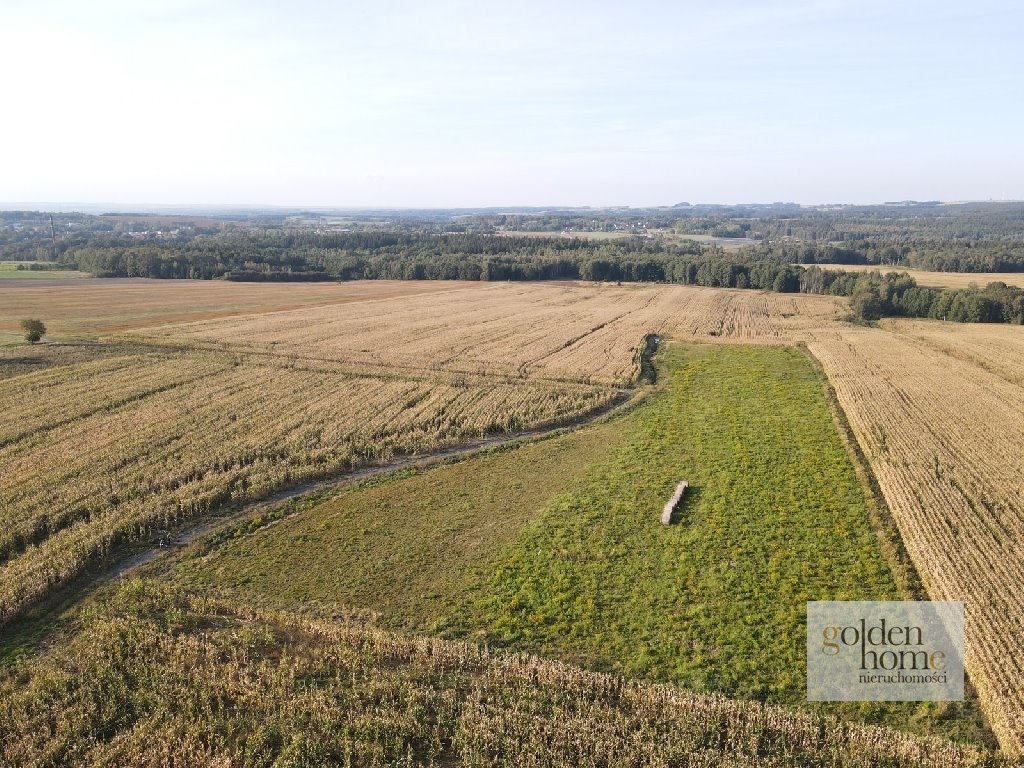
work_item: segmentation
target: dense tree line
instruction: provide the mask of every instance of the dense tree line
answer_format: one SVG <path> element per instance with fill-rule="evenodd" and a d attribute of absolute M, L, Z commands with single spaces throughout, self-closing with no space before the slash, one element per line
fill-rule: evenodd
<path fill-rule="evenodd" d="M 975 241 L 942 241 L 884 238 L 872 238 L 846 242 L 821 244 L 786 242 L 768 242 L 745 248 L 744 253 L 752 258 L 771 258 L 803 264 L 866 264 L 911 267 L 931 271 L 954 272 L 1024 272 L 1024 241 L 991 239 Z"/>
<path fill-rule="evenodd" d="M 169 242 L 181 245 L 196 237 L 214 234 L 231 227 L 238 227 L 238 222 L 228 220 L 220 221 L 196 217 L 109 215 L 97 216 L 78 213 L 49 213 L 26 211 L 0 211 L 0 261 L 32 261 L 75 260 L 74 254 L 84 248 L 127 247 L 153 241 Z"/>
<path fill-rule="evenodd" d="M 288 279 L 309 279 L 314 272 L 324 279 L 449 279 L 494 280 L 580 279 L 582 265 L 590 261 L 604 261 L 620 265 L 620 273 L 612 279 L 665 279 L 665 265 L 678 258 L 716 251 L 695 243 L 671 247 L 659 241 L 599 242 L 573 238 L 549 238 L 370 231 L 337 233 L 266 231 L 230 233 L 193 240 L 185 244 L 170 243 L 85 247 L 67 255 L 80 269 L 102 276 L 204 279 L 263 275 L 262 279 Z M 645 271 L 642 265 L 653 260 L 660 268 Z"/>
<path fill-rule="evenodd" d="M 753 239 L 759 243 L 742 252 L 746 257 L 805 263 L 851 263 L 908 266 L 941 271 L 1024 271 L 1024 203 L 976 203 L 949 205 L 926 203 L 868 206 L 800 206 L 790 203 L 727 205 L 682 204 L 658 208 L 469 210 L 281 211 L 222 212 L 203 216 L 140 214 L 109 214 L 53 213 L 34 211 L 0 211 L 0 260 L 76 260 L 78 252 L 151 246 L 190 252 L 176 267 L 167 257 L 158 271 L 172 277 L 190 269 L 198 276 L 220 276 L 231 270 L 240 274 L 264 271 L 247 268 L 231 250 L 245 247 L 245 235 L 253 246 L 275 234 L 286 239 L 267 244 L 293 253 L 301 248 L 345 251 L 365 261 L 385 255 L 386 242 L 359 242 L 360 237 L 399 238 L 390 244 L 428 256 L 425 238 L 458 235 L 482 238 L 475 244 L 438 243 L 441 256 L 461 249 L 468 254 L 497 254 L 510 248 L 486 246 L 487 236 L 525 231 L 560 233 L 625 232 L 669 242 L 690 235 Z M 578 251 L 585 247 L 562 236 L 560 245 L 545 242 L 547 248 Z M 528 244 L 511 245 L 515 261 L 521 261 Z M 372 264 L 365 270 L 394 270 L 394 265 Z M 333 271 L 325 265 L 310 265 L 308 271 Z M 281 263 L 282 271 L 297 272 L 297 265 Z M 218 262 L 233 260 L 230 267 L 220 271 Z M 475 270 L 468 258 L 463 270 Z M 112 272 L 123 272 L 113 261 Z M 628 246 L 634 251 L 639 238 Z"/>
<path fill-rule="evenodd" d="M 386 232 L 318 233 L 302 232 L 244 232 L 194 240 L 186 245 L 166 244 L 82 248 L 66 257 L 81 269 L 99 276 L 170 278 L 278 280 L 437 279 L 486 280 L 534 280 L 577 279 L 603 281 L 668 282 L 719 287 L 760 288 L 783 291 L 799 291 L 799 268 L 779 260 L 728 255 L 716 246 L 692 242 L 671 245 L 660 240 L 636 239 L 601 242 L 576 238 L 548 238 L 445 234 L 437 235 Z"/>
<path fill-rule="evenodd" d="M 810 266 L 800 275 L 800 291 L 851 297 L 853 312 L 862 320 L 874 320 L 888 316 L 903 316 L 964 322 L 1007 323 L 1024 324 L 1024 290 L 1001 282 L 992 282 L 984 288 L 942 289 L 919 286 L 911 276 L 905 273 L 859 273 L 825 270 Z"/>
<path fill-rule="evenodd" d="M 561 279 L 622 282 L 664 282 L 700 286 L 830 294 L 851 297 L 855 314 L 866 321 L 885 316 L 927 317 L 968 322 L 1024 322 L 1024 291 L 995 282 L 984 289 L 944 290 L 921 287 L 906 273 L 859 273 L 831 271 L 794 265 L 792 252 L 765 249 L 728 253 L 715 246 L 692 242 L 679 245 L 644 239 L 601 241 L 567 238 L 508 237 L 368 231 L 343 233 L 281 232 L 241 232 L 194 240 L 186 245 L 168 244 L 84 248 L 75 253 L 78 268 L 103 276 L 281 281 L 387 279 L 516 281 Z"/>
<path fill-rule="evenodd" d="M 806 264 L 831 263 L 898 265 L 936 271 L 981 272 L 1024 272 L 1024 205 L 1017 203 L 979 203 L 944 205 L 933 202 L 876 206 L 838 206 L 806 208 L 790 204 L 718 206 L 698 205 L 646 210 L 565 212 L 557 214 L 482 215 L 459 218 L 461 231 L 482 230 L 609 231 L 636 231 L 758 240 L 758 245 L 746 250 L 751 257 L 764 256 Z"/>
<path fill-rule="evenodd" d="M 287 216 L 267 213 L 218 219 L 182 216 L 53 214 L 33 212 L 0 212 L 0 258 L 14 256 L 79 268 L 98 276 L 282 281 L 385 279 L 454 280 L 571 280 L 664 282 L 704 286 L 826 293 L 851 297 L 857 314 L 867 320 L 891 314 L 984 322 L 1022 322 L 1021 291 L 996 282 L 981 290 L 945 291 L 919 287 L 907 275 L 885 276 L 826 272 L 812 267 L 818 263 L 910 266 L 939 271 L 992 272 L 1024 271 L 1024 207 L 1018 204 L 914 205 L 806 209 L 788 203 L 759 206 L 680 206 L 670 208 L 496 212 L 421 211 L 352 213 L 342 222 L 310 214 Z M 717 244 L 655 235 L 601 240 L 564 236 L 565 228 L 594 230 L 646 229 L 756 238 L 757 244 L 726 252 Z M 516 235 L 516 230 L 559 229 L 563 236 L 543 237 Z"/>

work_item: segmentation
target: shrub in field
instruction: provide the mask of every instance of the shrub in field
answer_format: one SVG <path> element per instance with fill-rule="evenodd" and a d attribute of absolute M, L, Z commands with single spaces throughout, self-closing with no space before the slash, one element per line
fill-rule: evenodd
<path fill-rule="evenodd" d="M 31 344 L 38 343 L 47 332 L 47 329 L 43 321 L 36 319 L 24 319 L 20 321 L 20 326 L 24 334 L 25 339 Z"/>

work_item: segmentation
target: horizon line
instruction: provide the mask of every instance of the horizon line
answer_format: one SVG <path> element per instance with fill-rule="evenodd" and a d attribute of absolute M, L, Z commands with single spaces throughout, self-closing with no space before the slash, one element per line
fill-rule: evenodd
<path fill-rule="evenodd" d="M 116 214 L 151 213 L 161 210 L 227 210 L 239 212 L 270 211 L 354 211 L 365 212 L 388 211 L 455 211 L 538 212 L 548 210 L 572 211 L 649 210 L 665 210 L 710 207 L 754 207 L 795 206 L 801 208 L 904 206 L 921 205 L 1024 204 L 1024 198 L 968 198 L 955 200 L 925 199 L 882 200 L 871 202 L 824 201 L 811 203 L 781 200 L 728 202 L 706 201 L 650 205 L 614 204 L 607 205 L 575 204 L 454 205 L 450 206 L 313 204 L 305 205 L 267 203 L 195 203 L 48 201 L 0 201 L 0 211 L 82 213 L 89 214 L 100 208 L 102 213 Z"/>

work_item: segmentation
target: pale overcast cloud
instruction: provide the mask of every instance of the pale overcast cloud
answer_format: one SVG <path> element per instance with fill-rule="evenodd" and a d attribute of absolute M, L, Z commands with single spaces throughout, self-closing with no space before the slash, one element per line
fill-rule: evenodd
<path fill-rule="evenodd" d="M 1024 8 L 1017 2 L 534 2 L 273 2 L 0 0 L 0 65 L 5 73 L 0 201 L 38 201 L 449 206 L 537 204 L 669 204 L 680 201 L 794 200 L 804 202 L 903 199 L 1024 198 L 1024 56 L 1019 40 Z"/>

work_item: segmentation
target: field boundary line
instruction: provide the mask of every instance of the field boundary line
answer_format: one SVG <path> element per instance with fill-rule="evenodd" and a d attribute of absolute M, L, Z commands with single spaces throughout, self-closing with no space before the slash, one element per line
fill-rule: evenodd
<path fill-rule="evenodd" d="M 852 428 L 831 381 L 821 363 L 805 343 L 801 341 L 793 345 L 809 359 L 821 384 L 834 424 L 867 496 L 869 518 L 883 554 L 892 569 L 898 588 L 909 600 L 924 600 L 929 598 L 922 580 L 906 548 L 897 523 L 869 461 Z"/>
<path fill-rule="evenodd" d="M 856 474 L 866 488 L 867 506 L 870 522 L 878 541 L 880 549 L 893 571 L 893 575 L 898 587 L 907 600 L 925 601 L 931 599 L 924 583 L 906 547 L 896 519 L 891 510 L 869 461 L 852 428 L 830 379 L 821 363 L 807 345 L 801 341 L 795 345 L 811 362 L 822 384 L 828 405 L 842 442 L 851 458 Z M 969 671 L 965 669 L 965 696 L 975 701 L 989 731 L 995 733 L 989 716 Z"/>

